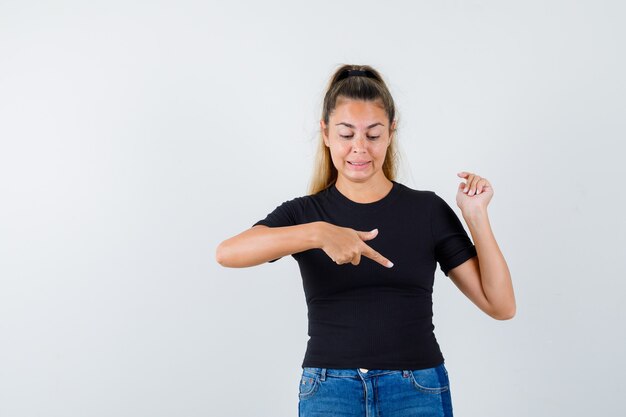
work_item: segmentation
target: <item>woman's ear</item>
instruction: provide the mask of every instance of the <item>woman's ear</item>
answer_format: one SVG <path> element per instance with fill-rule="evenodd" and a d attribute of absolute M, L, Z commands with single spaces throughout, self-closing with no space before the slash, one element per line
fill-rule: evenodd
<path fill-rule="evenodd" d="M 391 125 L 390 130 L 389 138 L 390 137 L 389 143 L 391 143 L 392 140 L 395 134 L 396 130 L 397 120 L 394 120 Z"/>
<path fill-rule="evenodd" d="M 329 147 L 328 138 L 327 126 L 323 120 L 320 120 L 320 131 L 321 129 L 323 139 L 326 146 Z"/>

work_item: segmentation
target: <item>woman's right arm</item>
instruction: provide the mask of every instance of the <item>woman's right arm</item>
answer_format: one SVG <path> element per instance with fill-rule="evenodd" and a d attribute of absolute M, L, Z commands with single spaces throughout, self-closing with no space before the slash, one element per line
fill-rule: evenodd
<path fill-rule="evenodd" d="M 394 264 L 364 242 L 376 237 L 378 233 L 377 228 L 373 231 L 357 231 L 351 228 L 336 226 L 323 221 L 314 222 L 282 227 L 268 227 L 264 225 L 257 225 L 221 243 L 216 249 L 216 259 L 219 264 L 226 267 L 248 267 L 258 265 L 288 255 L 316 248 L 322 249 L 335 263 L 340 264 L 351 263 L 358 266 L 363 255 L 389 268 Z"/>
<path fill-rule="evenodd" d="M 240 268 L 254 266 L 295 253 L 319 247 L 318 231 L 322 222 L 312 222 L 297 225 L 281 227 L 270 227 L 263 225 L 257 225 L 243 232 L 224 241 L 216 248 L 216 260 L 221 266 Z"/>

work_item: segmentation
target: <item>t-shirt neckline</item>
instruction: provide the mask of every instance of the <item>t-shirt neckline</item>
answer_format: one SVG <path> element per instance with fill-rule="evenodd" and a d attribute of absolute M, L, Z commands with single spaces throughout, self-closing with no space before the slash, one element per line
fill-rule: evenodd
<path fill-rule="evenodd" d="M 376 201 L 368 203 L 361 203 L 353 201 L 341 193 L 336 187 L 336 183 L 333 183 L 330 188 L 331 195 L 347 207 L 354 209 L 363 211 L 363 210 L 367 211 L 376 210 L 384 206 L 396 198 L 399 193 L 400 184 L 391 179 L 393 185 L 390 191 L 382 198 Z"/>

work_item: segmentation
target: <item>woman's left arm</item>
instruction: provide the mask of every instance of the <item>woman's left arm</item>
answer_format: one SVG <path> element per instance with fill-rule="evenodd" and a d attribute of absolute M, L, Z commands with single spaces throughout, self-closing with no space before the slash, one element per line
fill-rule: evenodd
<path fill-rule="evenodd" d="M 478 306 L 493 318 L 504 320 L 512 318 L 516 311 L 516 303 L 509 269 L 492 232 L 487 212 L 487 206 L 493 195 L 493 190 L 490 183 L 484 178 L 468 172 L 462 172 L 457 174 L 460 178 L 465 178 L 468 182 L 459 184 L 456 200 L 471 234 L 477 253 L 477 260 L 473 258 L 449 271 L 448 275 L 459 289 Z"/>

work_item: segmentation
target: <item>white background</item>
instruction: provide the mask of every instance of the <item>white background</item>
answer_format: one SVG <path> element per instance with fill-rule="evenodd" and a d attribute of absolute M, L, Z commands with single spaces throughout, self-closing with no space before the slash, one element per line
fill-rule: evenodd
<path fill-rule="evenodd" d="M 221 241 L 246 229 L 284 201 L 305 194 L 311 175 L 324 87 L 333 71 L 343 63 L 372 65 L 383 74 L 397 103 L 403 164 L 398 180 L 411 188 L 437 191 L 456 211 L 457 171 L 468 170 L 489 179 L 495 191 L 489 210 L 493 231 L 512 273 L 518 306 L 514 320 L 495 321 L 480 311 L 437 269 L 434 297 L 434 328 L 449 370 L 455 415 L 469 417 L 614 415 L 621 407 L 626 345 L 624 340 L 625 240 L 623 162 L 626 133 L 626 35 L 623 1 L 318 1 L 314 2 L 100 1 L 0 1 L 0 416 L 45 416 L 296 416 L 300 367 L 307 342 L 306 306 L 297 264 L 291 257 L 253 268 L 229 269 L 215 263 L 215 249 Z"/>

